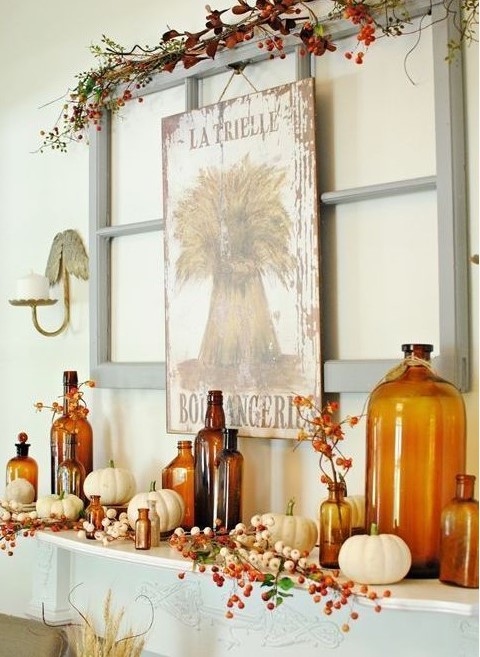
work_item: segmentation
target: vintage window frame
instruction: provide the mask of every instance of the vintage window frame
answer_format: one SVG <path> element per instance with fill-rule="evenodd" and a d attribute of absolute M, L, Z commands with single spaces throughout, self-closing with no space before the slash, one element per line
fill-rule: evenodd
<path fill-rule="evenodd" d="M 465 140 L 461 51 L 454 65 L 445 63 L 445 48 L 448 41 L 456 36 L 452 17 L 436 21 L 445 10 L 439 0 L 432 7 L 432 50 L 434 77 L 436 144 L 436 175 L 341 190 L 319 192 L 320 204 L 334 205 L 425 190 L 437 190 L 439 285 L 439 354 L 435 359 L 435 368 L 462 391 L 468 391 L 470 387 L 468 268 L 468 234 L 465 169 Z M 111 243 L 114 238 L 164 230 L 164 218 L 122 225 L 111 225 L 110 191 L 111 177 L 111 117 L 107 112 L 101 131 L 92 130 L 90 141 L 89 177 L 90 182 L 89 235 L 90 263 L 90 376 L 95 379 L 98 387 L 130 389 L 165 389 L 165 362 L 113 362 L 110 356 L 111 334 Z M 185 112 L 199 107 L 199 80 L 223 72 L 238 62 L 259 62 L 267 57 L 251 42 L 235 49 L 219 53 L 213 62 L 209 60 L 187 70 L 176 69 L 172 74 L 158 74 L 142 94 L 146 95 L 177 86 L 184 86 Z M 323 363 L 323 377 L 324 391 L 329 393 L 368 392 L 388 369 L 398 361 L 381 359 L 361 360 L 333 360 L 327 358 Z M 286 50 L 296 54 L 296 81 L 313 76 L 314 58 L 300 55 L 300 46 L 293 39 L 287 41 Z M 334 24 L 332 34 L 337 41 L 352 35 L 352 28 Z M 422 0 L 409 4 L 411 16 L 419 15 L 432 4 Z"/>

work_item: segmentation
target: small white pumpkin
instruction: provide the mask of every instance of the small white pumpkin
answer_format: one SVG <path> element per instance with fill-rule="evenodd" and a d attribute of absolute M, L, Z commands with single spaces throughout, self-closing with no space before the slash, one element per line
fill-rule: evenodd
<path fill-rule="evenodd" d="M 344 576 L 358 583 L 371 585 L 392 584 L 401 581 L 409 571 L 411 564 L 411 552 L 405 541 L 395 534 L 378 534 L 376 525 L 372 524 L 370 535 L 355 535 L 347 539 L 340 548 L 338 560 L 340 569 Z"/>
<path fill-rule="evenodd" d="M 96 469 L 89 473 L 85 479 L 83 488 L 85 496 L 90 500 L 92 495 L 100 495 L 102 505 L 120 505 L 128 503 L 136 492 L 136 484 L 133 474 L 127 469 L 115 467 L 114 462 L 111 460 L 108 467 L 103 469 Z"/>
<path fill-rule="evenodd" d="M 72 494 L 62 495 L 52 494 L 39 498 L 36 503 L 36 511 L 39 518 L 60 518 L 64 517 L 69 520 L 77 520 L 84 507 L 83 501 L 78 497 Z"/>
<path fill-rule="evenodd" d="M 133 529 L 138 518 L 138 508 L 148 508 L 148 501 L 152 499 L 155 503 L 156 511 L 160 518 L 160 530 L 161 534 L 168 533 L 181 525 L 185 514 L 185 503 L 180 494 L 171 489 L 167 489 L 155 490 L 155 480 L 150 485 L 150 490 L 146 492 L 137 493 L 130 501 L 127 508 L 127 513 L 129 524 Z"/>
<path fill-rule="evenodd" d="M 302 552 L 310 552 L 316 544 L 318 532 L 317 525 L 314 520 L 306 517 L 293 515 L 293 509 L 295 502 L 292 498 L 288 503 L 286 513 L 282 514 L 276 513 L 266 513 L 261 515 L 261 520 L 263 525 L 267 526 L 270 533 L 269 543 L 274 546 L 277 541 L 282 541 L 284 545 Z"/>
<path fill-rule="evenodd" d="M 35 498 L 35 489 L 31 482 L 23 478 L 17 478 L 8 483 L 5 489 L 5 497 L 8 502 L 14 501 L 19 502 L 22 504 L 29 504 L 33 502 Z"/>

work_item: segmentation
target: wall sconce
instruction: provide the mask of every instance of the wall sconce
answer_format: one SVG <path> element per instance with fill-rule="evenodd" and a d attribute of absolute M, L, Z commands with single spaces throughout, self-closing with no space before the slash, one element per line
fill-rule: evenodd
<path fill-rule="evenodd" d="M 87 254 L 81 238 L 77 231 L 69 229 L 55 235 L 51 248 L 44 276 L 30 272 L 30 274 L 17 280 L 17 299 L 9 300 L 10 304 L 16 306 L 30 306 L 32 310 L 32 319 L 34 326 L 42 335 L 50 337 L 57 336 L 67 328 L 70 320 L 70 294 L 69 275 L 73 275 L 84 280 L 88 280 L 89 272 L 89 263 Z M 54 331 L 47 331 L 40 326 L 37 314 L 37 307 L 56 304 L 58 299 L 50 299 L 49 294 L 49 287 L 60 281 L 63 278 L 64 319 L 60 327 Z"/>

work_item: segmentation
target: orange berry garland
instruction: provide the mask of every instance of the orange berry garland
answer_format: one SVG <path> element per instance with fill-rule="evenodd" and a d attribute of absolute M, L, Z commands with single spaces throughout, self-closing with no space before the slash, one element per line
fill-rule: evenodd
<path fill-rule="evenodd" d="M 215 530 L 207 528 L 202 532 L 197 526 L 188 533 L 179 527 L 170 538 L 170 545 L 185 558 L 191 560 L 200 573 L 208 571 L 214 584 L 221 588 L 228 582 L 232 587 L 232 592 L 227 599 L 225 617 L 231 619 L 238 610 L 242 611 L 254 591 L 255 584 L 261 589 L 260 597 L 268 611 L 273 611 L 292 595 L 295 588 L 303 588 L 311 597 L 314 604 L 323 604 L 323 611 L 327 616 L 346 610 L 349 618 L 341 626 L 342 631 L 349 632 L 349 622 L 357 620 L 360 614 L 352 608 L 359 597 L 375 601 L 374 612 L 380 612 L 379 599 L 390 596 L 390 592 L 385 590 L 382 596 L 365 585 L 359 586 L 350 580 L 344 581 L 339 572 L 323 569 L 303 555 L 298 555 L 281 541 L 272 546 L 269 542 L 269 528 L 261 524 L 258 516 L 254 516 L 250 528 L 241 523 L 229 532 L 222 528 Z M 177 576 L 183 580 L 187 574 L 182 570 Z"/>

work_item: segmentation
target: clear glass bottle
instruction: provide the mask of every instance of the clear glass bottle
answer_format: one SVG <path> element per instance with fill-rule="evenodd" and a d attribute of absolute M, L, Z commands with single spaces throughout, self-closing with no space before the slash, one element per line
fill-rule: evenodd
<path fill-rule="evenodd" d="M 59 495 L 73 494 L 85 501 L 83 490 L 83 485 L 85 478 L 85 469 L 82 463 L 76 457 L 76 434 L 72 434 L 66 433 L 65 437 L 64 454 L 65 458 L 59 466 L 57 474 L 57 490 Z"/>
<path fill-rule="evenodd" d="M 77 435 L 77 447 L 76 451 L 77 459 L 84 465 L 86 476 L 93 470 L 93 433 L 92 428 L 86 417 L 84 407 L 78 405 L 74 398 L 74 394 L 78 389 L 78 376 L 76 371 L 64 371 L 63 378 L 63 387 L 64 391 L 63 402 L 63 414 L 52 423 L 50 435 L 51 453 L 51 493 L 57 493 L 57 477 L 58 467 L 65 458 L 64 451 L 65 435 L 69 433 Z"/>
<path fill-rule="evenodd" d="M 199 431 L 195 439 L 194 448 L 195 472 L 195 507 L 194 512 L 195 524 L 201 528 L 210 527 L 215 528 L 218 515 L 217 508 L 217 494 L 215 488 L 215 462 L 218 454 L 223 447 L 223 438 L 222 431 L 225 427 L 225 416 L 223 406 L 223 395 L 221 390 L 210 390 L 208 394 L 204 428 Z"/>
<path fill-rule="evenodd" d="M 86 539 L 95 539 L 95 531 L 99 530 L 103 530 L 102 520 L 105 518 L 105 511 L 100 501 L 100 495 L 92 495 L 90 502 L 85 511 L 85 518 L 86 522 L 94 526 L 92 530 L 86 532 Z"/>
<path fill-rule="evenodd" d="M 351 535 L 351 507 L 345 499 L 346 488 L 344 482 L 331 482 L 327 484 L 329 494 L 327 499 L 322 502 L 320 507 L 319 556 L 319 562 L 322 567 L 334 569 L 338 568 L 338 556 L 341 546 Z"/>
<path fill-rule="evenodd" d="M 475 475 L 459 474 L 456 477 L 456 494 L 454 499 L 443 509 L 441 519 L 440 568 L 439 579 L 443 582 L 469 588 L 479 588 L 479 503 L 474 498 Z"/>
<path fill-rule="evenodd" d="M 192 441 L 188 440 L 179 440 L 177 444 L 178 454 L 162 471 L 162 488 L 175 490 L 183 499 L 185 503 L 185 514 L 182 526 L 185 529 L 190 529 L 195 525 L 194 514 L 194 489 L 195 469 L 194 458 L 192 450 Z"/>
<path fill-rule="evenodd" d="M 148 550 L 151 546 L 151 523 L 149 517 L 149 508 L 138 508 L 138 518 L 135 523 L 135 549 L 140 550 Z"/>
<path fill-rule="evenodd" d="M 158 547 L 161 541 L 160 522 L 160 518 L 157 512 L 156 507 L 156 502 L 153 500 L 148 500 L 147 502 L 149 510 L 148 516 L 150 521 L 151 529 L 151 547 Z"/>
<path fill-rule="evenodd" d="M 7 462 L 6 471 L 6 485 L 16 479 L 20 478 L 28 480 L 32 485 L 35 491 L 35 496 L 34 501 L 37 501 L 38 491 L 38 464 L 29 454 L 30 443 L 27 443 L 28 435 L 24 432 L 20 432 L 17 437 L 18 441 L 15 445 L 16 449 L 16 456 L 12 458 Z"/>
<path fill-rule="evenodd" d="M 438 376 L 429 365 L 432 344 L 406 344 L 402 346 L 404 358 L 397 369 L 375 388 L 370 397 L 367 412 L 366 497 L 366 529 L 375 523 L 380 533 L 397 534 L 406 542 L 412 552 L 412 565 L 407 577 L 438 578 L 440 557 L 440 520 L 442 509 L 453 498 L 455 475 L 465 469 L 465 410 L 462 395 L 454 386 Z"/>
<path fill-rule="evenodd" d="M 223 448 L 219 453 L 216 460 L 217 477 L 218 481 L 217 488 L 217 513 L 222 526 L 229 530 L 233 529 L 242 519 L 242 489 L 243 467 L 243 456 L 237 449 L 237 443 L 238 429 L 230 428 L 225 428 L 223 432 L 224 444 Z"/>

